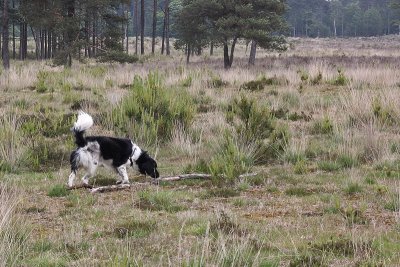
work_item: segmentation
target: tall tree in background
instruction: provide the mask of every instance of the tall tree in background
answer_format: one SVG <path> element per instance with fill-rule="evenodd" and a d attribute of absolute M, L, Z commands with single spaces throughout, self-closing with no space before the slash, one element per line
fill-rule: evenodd
<path fill-rule="evenodd" d="M 166 50 L 166 55 L 170 55 L 170 44 L 169 40 L 170 34 L 170 2 L 169 0 L 165 0 L 165 17 L 166 15 L 165 24 L 165 32 Z"/>
<path fill-rule="evenodd" d="M 157 17 L 157 0 L 153 0 L 153 17 L 152 34 L 152 54 L 154 54 L 155 50 L 155 41 L 156 35 Z"/>
<path fill-rule="evenodd" d="M 138 33 L 139 35 L 138 28 L 139 23 L 138 12 L 138 0 L 134 0 L 134 17 L 133 21 L 134 25 L 135 41 L 135 53 L 137 56 L 138 52 Z"/>
<path fill-rule="evenodd" d="M 240 0 L 224 1 L 202 0 L 188 0 L 183 2 L 182 12 L 180 13 L 181 19 L 180 23 L 189 24 L 194 21 L 197 23 L 202 23 L 208 34 L 204 34 L 193 36 L 196 38 L 204 38 L 208 35 L 210 39 L 223 45 L 224 67 L 229 68 L 232 66 L 236 44 L 239 38 L 256 41 L 260 46 L 273 49 L 281 47 L 284 42 L 284 38 L 275 36 L 274 33 L 282 29 L 283 25 L 283 21 L 282 16 L 285 10 L 285 6 L 284 1 L 272 0 Z M 183 28 L 180 35 L 190 37 L 190 28 Z M 195 42 L 199 43 L 199 40 L 193 40 L 192 43 Z M 197 25 L 196 29 L 203 29 Z M 256 52 L 253 52 L 254 57 Z"/>
<path fill-rule="evenodd" d="M 2 34 L 3 42 L 2 51 L 2 55 L 3 65 L 4 69 L 9 69 L 10 67 L 9 48 L 9 28 L 8 30 L 9 23 L 8 4 L 8 0 L 3 0 L 3 6 L 2 25 Z"/>
<path fill-rule="evenodd" d="M 141 53 L 143 56 L 144 52 L 144 36 L 145 20 L 145 1 L 143 0 L 141 0 L 141 24 L 140 22 L 141 29 Z"/>

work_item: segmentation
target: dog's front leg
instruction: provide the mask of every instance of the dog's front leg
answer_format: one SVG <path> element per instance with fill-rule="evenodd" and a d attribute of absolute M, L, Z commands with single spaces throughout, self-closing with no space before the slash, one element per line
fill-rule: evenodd
<path fill-rule="evenodd" d="M 117 184 L 129 184 L 129 180 L 127 172 L 126 167 L 125 165 L 122 165 L 116 168 L 117 172 L 121 178 L 123 180 L 119 180 L 118 179 Z"/>

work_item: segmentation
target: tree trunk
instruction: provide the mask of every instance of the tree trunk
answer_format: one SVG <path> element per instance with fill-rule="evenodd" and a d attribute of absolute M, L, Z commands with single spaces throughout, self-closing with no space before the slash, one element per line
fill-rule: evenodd
<path fill-rule="evenodd" d="M 85 23 L 85 54 L 84 52 L 85 57 L 91 57 L 90 41 L 89 32 L 89 22 L 88 20 L 89 16 L 87 12 L 86 13 L 86 18 L 84 23 Z"/>
<path fill-rule="evenodd" d="M 51 56 L 53 59 L 55 52 L 56 54 L 57 44 L 57 38 L 56 34 L 53 33 L 52 36 L 52 50 Z"/>
<path fill-rule="evenodd" d="M 16 46 L 15 31 L 15 25 L 13 21 L 12 26 L 12 35 L 13 51 L 13 58 L 15 61 L 16 57 Z M 13 0 L 12 3 L 12 7 L 14 11 L 15 8 L 15 1 Z"/>
<path fill-rule="evenodd" d="M 8 8 L 8 1 L 6 0 L 4 0 L 3 7 L 3 17 L 2 21 L 3 27 L 2 33 L 3 37 L 3 42 L 2 53 L 3 65 L 4 69 L 8 69 L 10 68 L 9 55 L 9 34 L 8 25 L 9 21 Z"/>
<path fill-rule="evenodd" d="M 47 59 L 48 57 L 47 45 L 47 41 L 48 31 L 46 30 L 44 30 L 43 38 L 44 46 L 44 59 Z"/>
<path fill-rule="evenodd" d="M 213 54 L 214 48 L 214 44 L 212 41 L 210 44 L 210 56 L 214 55 Z"/>
<path fill-rule="evenodd" d="M 169 40 L 170 20 L 170 13 L 169 4 L 169 0 L 166 0 L 166 32 L 165 40 L 166 42 L 166 55 L 170 55 L 170 44 Z"/>
<path fill-rule="evenodd" d="M 69 29 L 69 30 L 67 33 L 67 49 L 68 53 L 67 60 L 67 67 L 71 67 L 72 65 L 72 54 L 74 38 L 73 33 L 75 32 L 71 29 Z M 67 3 L 67 17 L 72 20 L 72 19 L 75 15 L 75 0 L 68 0 Z"/>
<path fill-rule="evenodd" d="M 40 49 L 39 51 L 40 47 L 39 36 L 38 36 L 39 34 L 31 27 L 30 26 L 32 34 L 32 35 L 34 39 L 35 43 L 35 52 L 36 60 L 39 60 L 40 58 Z"/>
<path fill-rule="evenodd" d="M 141 0 L 141 53 L 143 56 L 144 52 L 144 35 L 145 19 L 145 15 L 144 0 Z"/>
<path fill-rule="evenodd" d="M 155 44 L 156 32 L 157 16 L 157 0 L 154 0 L 153 3 L 153 23 L 152 40 L 152 54 L 154 54 L 155 50 Z"/>
<path fill-rule="evenodd" d="M 40 59 L 43 60 L 44 58 L 44 31 L 42 28 L 40 31 Z"/>
<path fill-rule="evenodd" d="M 129 5 L 127 5 L 126 8 L 127 9 L 126 12 L 126 20 L 125 29 L 126 45 L 126 53 L 129 54 L 129 37 L 128 30 L 129 14 Z"/>
<path fill-rule="evenodd" d="M 336 20 L 335 17 L 333 22 L 334 24 L 334 36 L 336 39 L 337 35 L 336 24 Z"/>
<path fill-rule="evenodd" d="M 166 11 L 164 8 L 164 16 L 163 25 L 162 40 L 161 50 L 161 54 L 164 54 L 165 46 L 165 40 L 166 24 Z"/>
<path fill-rule="evenodd" d="M 96 11 L 94 11 L 93 14 L 92 32 L 92 57 L 95 57 L 97 53 L 96 44 L 96 33 L 97 35 L 96 26 Z"/>
<path fill-rule="evenodd" d="M 249 61 L 249 65 L 254 65 L 255 63 L 256 52 L 256 48 L 257 44 L 256 41 L 252 40 L 251 43 L 251 47 Z"/>
<path fill-rule="evenodd" d="M 186 62 L 188 65 L 190 58 L 191 50 L 191 46 L 189 43 L 187 46 L 187 53 Z"/>
<path fill-rule="evenodd" d="M 226 69 L 230 68 L 229 50 L 227 40 L 225 40 L 224 47 L 224 68 Z"/>
<path fill-rule="evenodd" d="M 49 59 L 52 58 L 52 35 L 53 35 L 51 31 L 48 31 L 48 41 L 47 39 L 48 43 L 48 57 Z"/>
<path fill-rule="evenodd" d="M 231 67 L 233 62 L 233 58 L 235 47 L 237 41 L 237 37 L 235 37 L 232 43 L 230 55 L 229 62 L 230 63 L 229 67 Z"/>
<path fill-rule="evenodd" d="M 135 53 L 137 56 L 138 52 L 138 23 L 139 25 L 138 16 L 138 0 L 135 0 L 134 3 L 134 23 L 135 41 Z"/>
<path fill-rule="evenodd" d="M 21 22 L 20 25 L 20 36 L 19 53 L 20 53 L 19 58 L 21 60 L 25 60 L 27 56 L 27 23 L 23 22 Z"/>

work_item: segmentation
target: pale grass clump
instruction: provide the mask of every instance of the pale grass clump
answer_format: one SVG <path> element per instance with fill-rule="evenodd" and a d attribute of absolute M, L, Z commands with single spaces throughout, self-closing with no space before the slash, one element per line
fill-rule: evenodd
<path fill-rule="evenodd" d="M 45 63 L 37 61 L 32 63 L 27 64 L 23 63 L 19 64 L 11 64 L 10 68 L 7 72 L 3 72 L 0 76 L 0 89 L 7 89 L 11 90 L 20 89 L 25 89 L 31 86 L 33 86 L 37 79 L 37 74 L 39 70 L 44 68 Z"/>
<path fill-rule="evenodd" d="M 24 144 L 24 138 L 21 132 L 21 122 L 18 115 L 14 112 L 10 112 L 7 114 L 2 114 L 0 117 L 0 124 L 3 128 L 0 132 L 0 167 L 4 164 L 6 164 L 5 169 L 12 170 L 16 169 L 19 162 L 27 150 Z"/>
<path fill-rule="evenodd" d="M 372 106 L 374 98 L 374 92 L 365 90 L 362 91 L 358 90 L 351 90 L 347 93 L 342 93 L 339 98 L 338 114 L 342 114 L 348 117 L 351 124 L 360 125 L 368 124 L 373 118 Z"/>
<path fill-rule="evenodd" d="M 362 162 L 374 162 L 381 161 L 385 159 L 391 158 L 392 153 L 390 153 L 390 143 L 391 137 L 387 133 L 379 131 L 376 125 L 372 124 L 367 124 L 360 128 L 349 128 L 340 130 L 337 132 L 338 138 L 338 152 L 342 155 L 348 155 L 355 159 L 359 159 Z"/>
<path fill-rule="evenodd" d="M 289 141 L 286 147 L 284 152 L 284 156 L 285 160 L 294 163 L 300 160 L 302 160 L 305 154 L 307 148 L 308 140 L 307 136 L 303 132 L 302 132 L 295 137 L 292 137 Z M 293 132 L 295 131 L 290 131 Z"/>
<path fill-rule="evenodd" d="M 198 153 L 201 149 L 202 145 L 202 129 L 197 136 L 193 131 L 189 129 L 185 129 L 181 124 L 177 123 L 173 129 L 172 134 L 171 140 L 169 144 L 174 152 L 179 155 L 179 154 L 183 154 L 192 158 L 196 160 Z"/>
<path fill-rule="evenodd" d="M 25 224 L 22 219 L 17 217 L 15 211 L 20 199 L 19 200 L 20 193 L 1 182 L 0 187 L 0 266 L 21 266 L 20 260 L 23 258 L 27 248 L 26 243 L 27 245 L 28 233 Z"/>
<path fill-rule="evenodd" d="M 391 87 L 397 87 L 399 82 L 398 75 L 398 70 L 395 68 L 388 68 L 357 67 L 346 70 L 345 75 L 351 79 L 355 85 L 366 85 L 366 87 L 370 87 L 374 89 L 379 89 Z"/>

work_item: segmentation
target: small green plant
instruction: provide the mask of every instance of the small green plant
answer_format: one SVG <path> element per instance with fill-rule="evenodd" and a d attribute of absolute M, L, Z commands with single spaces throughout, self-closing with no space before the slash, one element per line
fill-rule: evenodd
<path fill-rule="evenodd" d="M 247 173 L 254 163 L 254 155 L 250 155 L 241 150 L 237 143 L 230 134 L 226 133 L 224 137 L 223 141 L 220 147 L 216 150 L 216 154 L 212 157 L 208 165 L 210 172 L 213 176 L 213 182 L 217 184 L 226 183 L 232 184 L 236 182 L 239 175 Z"/>
<path fill-rule="evenodd" d="M 343 69 L 339 69 L 337 70 L 338 74 L 332 82 L 333 85 L 339 86 L 343 86 L 347 84 L 348 84 L 348 79 L 344 74 L 342 70 Z"/>
<path fill-rule="evenodd" d="M 48 91 L 49 89 L 48 84 L 47 84 L 50 73 L 46 71 L 40 70 L 37 74 L 37 81 L 35 85 L 35 88 L 38 93 L 44 93 Z"/>
<path fill-rule="evenodd" d="M 176 198 L 176 194 L 172 192 L 166 191 L 161 191 L 155 192 L 147 190 L 143 190 L 145 191 L 138 192 L 139 200 L 138 206 L 140 209 L 151 210 L 161 211 L 162 210 L 169 212 L 177 212 L 186 209 L 183 205 L 180 204 Z"/>
<path fill-rule="evenodd" d="M 311 78 L 311 80 L 310 81 L 312 85 L 317 85 L 321 83 L 322 81 L 322 74 L 320 70 L 317 75 L 315 77 Z"/>
<path fill-rule="evenodd" d="M 296 186 L 298 187 L 291 187 L 285 190 L 285 194 L 289 195 L 290 196 L 296 196 L 300 197 L 307 196 L 312 194 L 312 191 L 311 191 L 304 187 Z"/>
<path fill-rule="evenodd" d="M 223 81 L 219 75 L 212 74 L 211 77 L 211 79 L 207 81 L 208 87 L 213 88 L 219 88 L 227 86 L 228 84 L 227 82 Z"/>
<path fill-rule="evenodd" d="M 397 120 L 393 110 L 387 107 L 384 107 L 379 98 L 375 98 L 373 101 L 372 106 L 373 113 L 376 118 L 382 123 L 384 124 L 393 125 L 395 124 Z"/>
<path fill-rule="evenodd" d="M 207 198 L 218 197 L 224 198 L 235 197 L 240 195 L 240 193 L 239 191 L 229 187 L 222 187 L 220 188 L 216 188 L 210 189 L 205 192 L 201 194 L 201 197 L 205 199 Z"/>
<path fill-rule="evenodd" d="M 322 120 L 319 120 L 314 123 L 311 130 L 312 134 L 329 134 L 333 133 L 333 124 L 329 118 L 330 117 L 325 116 Z"/>
<path fill-rule="evenodd" d="M 351 195 L 362 192 L 363 190 L 362 186 L 359 183 L 355 182 L 350 182 L 350 184 L 349 182 L 344 190 L 346 194 Z"/>
<path fill-rule="evenodd" d="M 182 82 L 183 83 L 181 83 L 183 87 L 190 87 L 192 84 L 192 76 L 188 75 Z"/>
<path fill-rule="evenodd" d="M 333 161 L 319 161 L 318 164 L 318 169 L 329 172 L 338 171 L 340 169 L 340 165 L 337 162 Z"/>
<path fill-rule="evenodd" d="M 263 76 L 255 80 L 250 81 L 245 83 L 241 85 L 240 89 L 252 91 L 258 91 L 262 90 L 268 85 L 285 85 L 289 83 L 287 79 L 286 78 L 278 77 L 276 75 L 267 79 L 265 76 Z"/>
<path fill-rule="evenodd" d="M 357 159 L 349 155 L 346 155 L 342 154 L 344 155 L 339 155 L 337 159 L 337 162 L 341 168 L 345 169 L 354 167 L 355 166 L 358 164 Z"/>
<path fill-rule="evenodd" d="M 151 220 L 144 221 L 142 220 L 131 219 L 121 224 L 117 227 L 114 230 L 115 235 L 119 238 L 133 237 L 138 238 L 142 238 L 147 237 L 157 228 L 157 224 L 155 221 Z"/>
<path fill-rule="evenodd" d="M 274 128 L 274 120 L 268 108 L 264 106 L 260 106 L 256 103 L 254 99 L 250 99 L 242 95 L 240 99 L 236 99 L 228 106 L 227 115 L 227 121 L 233 125 L 239 135 L 241 135 L 245 143 L 248 143 L 254 140 L 261 140 L 265 139 L 269 137 Z"/>
<path fill-rule="evenodd" d="M 384 204 L 384 208 L 387 210 L 394 212 L 400 212 L 400 194 L 398 193 L 394 193 L 390 194 L 389 200 Z"/>
<path fill-rule="evenodd" d="M 47 196 L 52 197 L 63 197 L 69 195 L 70 191 L 68 191 L 66 187 L 63 185 L 55 185 L 48 191 Z"/>
<path fill-rule="evenodd" d="M 341 211 L 342 210 L 340 200 L 338 197 L 331 197 L 330 201 L 330 205 L 328 207 L 324 208 L 324 213 L 333 214 L 339 214 Z"/>
<path fill-rule="evenodd" d="M 306 174 L 308 171 L 307 162 L 304 160 L 300 160 L 296 162 L 294 166 L 294 173 L 297 174 Z"/>
<path fill-rule="evenodd" d="M 363 210 L 357 208 L 351 207 L 349 207 L 341 210 L 341 214 L 344 218 L 346 220 L 347 224 L 351 226 L 355 224 L 359 224 L 363 225 L 368 223 L 368 219 L 365 217 L 364 212 Z"/>

